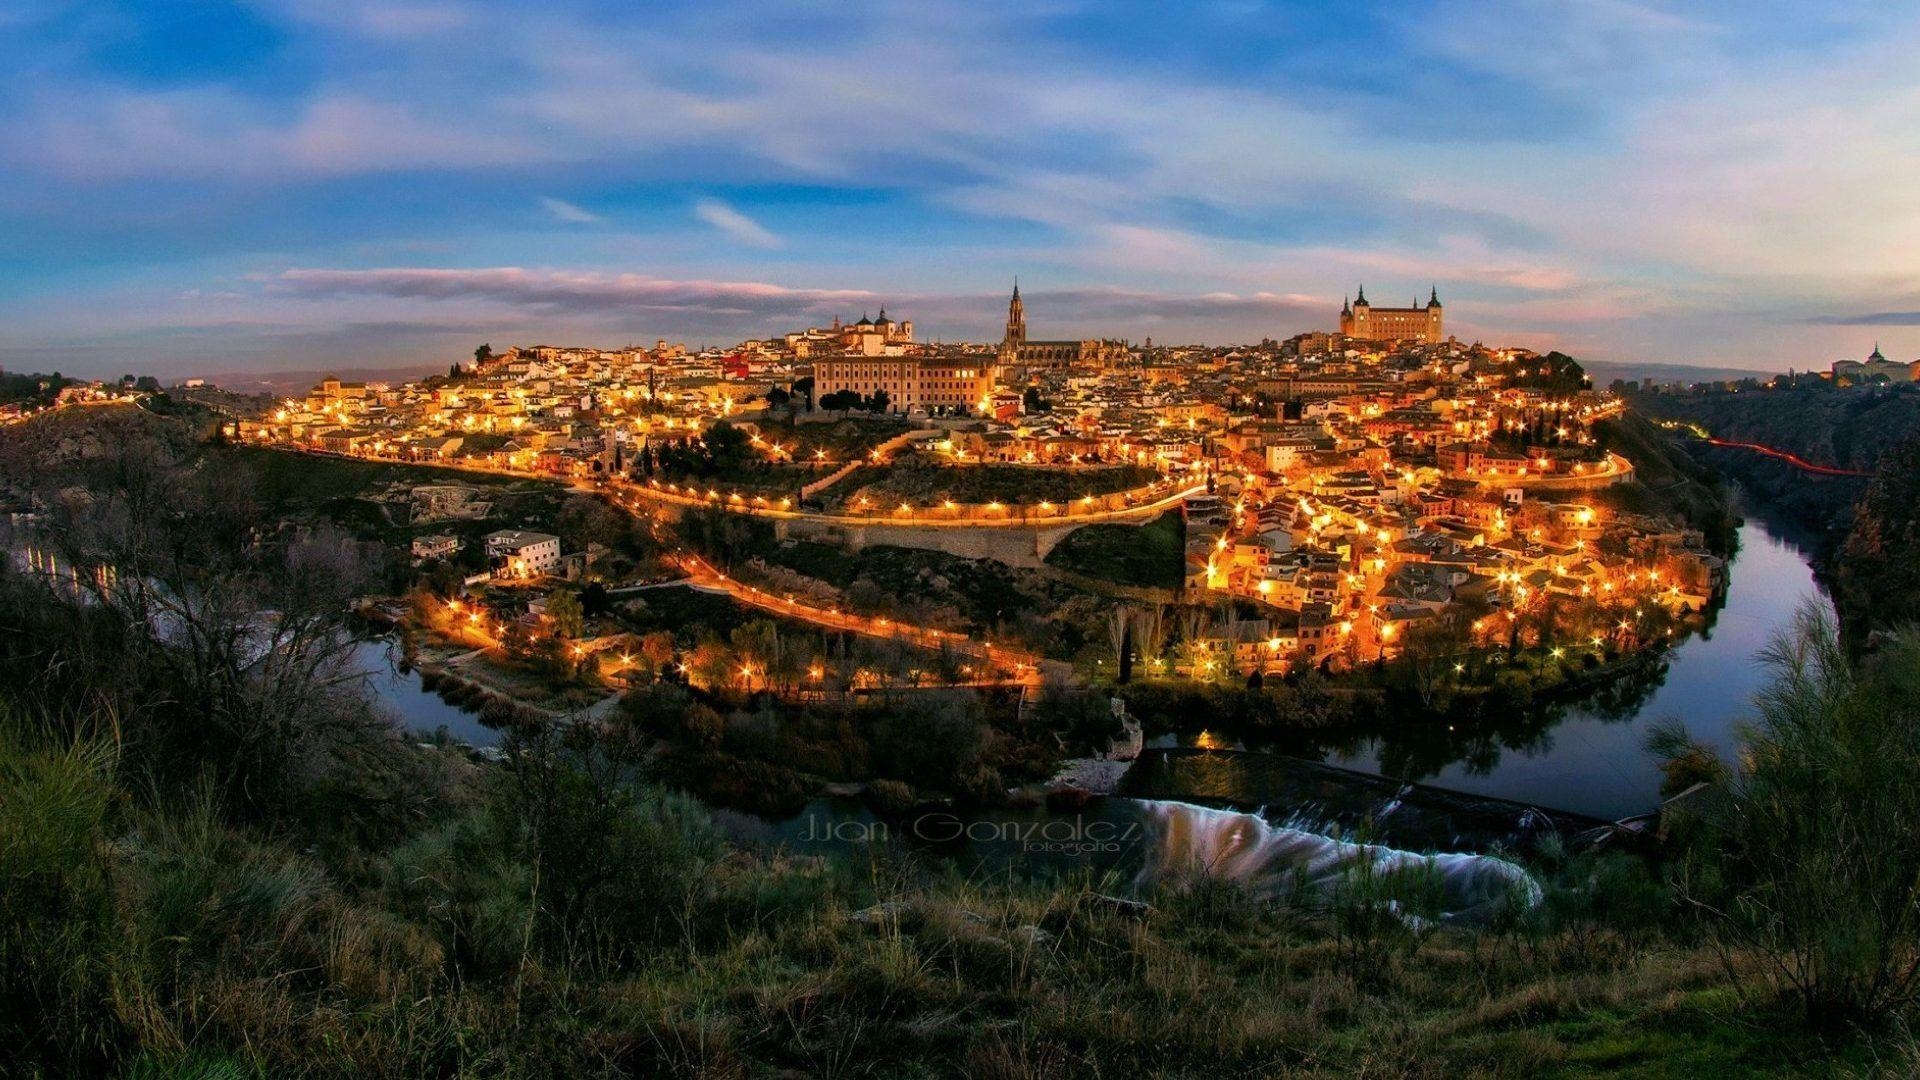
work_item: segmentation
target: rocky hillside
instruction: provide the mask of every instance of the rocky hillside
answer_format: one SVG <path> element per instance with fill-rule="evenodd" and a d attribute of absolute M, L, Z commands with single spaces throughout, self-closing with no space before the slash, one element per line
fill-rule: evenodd
<path fill-rule="evenodd" d="M 1714 470 L 1688 457 L 1663 430 L 1632 411 L 1594 425 L 1596 435 L 1603 447 L 1626 457 L 1635 465 L 1635 480 L 1594 494 L 1594 500 L 1631 512 L 1672 514 L 1705 533 L 1714 551 L 1730 551 L 1736 524 Z"/>
<path fill-rule="evenodd" d="M 1920 436 L 1920 386 L 1891 386 L 1882 388 L 1841 390 L 1828 387 L 1680 395 L 1636 395 L 1632 407 L 1649 417 L 1695 423 L 1718 438 L 1757 443 L 1793 453 L 1813 462 L 1846 469 L 1873 470 L 1884 455 L 1909 439 Z"/>
<path fill-rule="evenodd" d="M 1920 439 L 1916 437 L 1884 456 L 1876 475 L 1859 504 L 1834 572 L 1842 609 L 1855 627 L 1883 627 L 1915 620 L 1920 609 Z"/>

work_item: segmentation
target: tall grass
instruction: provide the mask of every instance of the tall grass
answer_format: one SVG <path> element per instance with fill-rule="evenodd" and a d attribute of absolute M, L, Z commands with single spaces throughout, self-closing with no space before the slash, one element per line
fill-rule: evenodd
<path fill-rule="evenodd" d="M 0 1047 L 18 1047 L 26 1059 L 56 1062 L 77 1068 L 104 1061 L 118 1033 L 103 1005 L 111 992 L 108 953 L 115 932 L 111 890 L 112 858 L 105 846 L 108 824 L 115 807 L 116 747 L 108 740 L 66 743 L 16 709 L 0 710 Z"/>
<path fill-rule="evenodd" d="M 1743 731 L 1738 767 L 1724 769 L 1711 799 L 1682 823 L 1691 856 L 1680 868 L 1678 886 L 1722 947 L 1763 957 L 1771 981 L 1796 998 L 1809 1022 L 1823 1029 L 1884 1022 L 1920 997 L 1920 762 L 1920 638 L 1910 631 L 1897 635 L 1874 656 L 1857 665 L 1842 648 L 1836 628 L 1825 611 L 1809 606 L 1764 655 L 1775 677 L 1757 697 L 1758 718 Z M 1674 757 L 1700 753 L 1671 729 L 1656 741 Z"/>

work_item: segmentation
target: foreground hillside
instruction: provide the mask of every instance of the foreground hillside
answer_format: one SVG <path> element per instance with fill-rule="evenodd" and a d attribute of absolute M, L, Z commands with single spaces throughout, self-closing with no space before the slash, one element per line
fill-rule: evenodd
<path fill-rule="evenodd" d="M 1675 784 L 1707 783 L 1709 814 L 1675 818 L 1672 842 L 1657 855 L 1540 852 L 1528 867 L 1542 887 L 1537 905 L 1513 896 L 1472 926 L 1440 922 L 1431 867 L 1389 875 L 1363 859 L 1324 890 L 1296 890 L 1288 873 L 1226 875 L 1218 859 L 1146 883 L 1076 874 L 969 874 L 937 852 L 887 839 L 845 854 L 781 854 L 727 840 L 712 814 L 654 774 L 659 688 L 644 683 L 601 722 L 571 726 L 513 719 L 498 764 L 399 733 L 341 664 L 351 639 L 342 603 L 377 572 L 358 540 L 316 529 L 262 542 L 245 523 L 256 474 L 222 473 L 186 441 L 137 423 L 48 456 L 1 444 L 45 509 L 35 528 L 73 574 L 0 570 L 0 1073 L 140 1077 L 329 1076 L 1434 1077 L 1907 1075 L 1920 1061 L 1904 1031 L 1917 995 L 1920 797 L 1920 646 L 1896 641 L 1876 667 L 1849 667 L 1817 624 L 1776 660 L 1782 677 L 1739 773 L 1672 735 Z"/>

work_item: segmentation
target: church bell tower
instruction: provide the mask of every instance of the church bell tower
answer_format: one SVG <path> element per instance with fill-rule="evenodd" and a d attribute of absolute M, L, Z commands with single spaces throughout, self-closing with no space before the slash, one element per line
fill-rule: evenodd
<path fill-rule="evenodd" d="M 1018 361 L 1020 351 L 1026 340 L 1026 328 L 1023 304 L 1016 277 L 1009 306 L 1001 352 L 1008 362 Z"/>

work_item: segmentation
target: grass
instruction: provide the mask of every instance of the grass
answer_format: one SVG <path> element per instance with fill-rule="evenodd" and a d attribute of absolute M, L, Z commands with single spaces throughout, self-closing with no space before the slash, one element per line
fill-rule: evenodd
<path fill-rule="evenodd" d="M 1184 552 L 1185 536 L 1184 520 L 1178 512 L 1169 512 L 1142 526 L 1103 524 L 1085 526 L 1069 534 L 1047 555 L 1047 565 L 1124 585 L 1178 589 L 1185 578 Z"/>
<path fill-rule="evenodd" d="M 912 429 L 909 421 L 898 417 L 864 417 L 857 414 L 830 422 L 787 423 L 769 419 L 756 422 L 764 440 L 789 448 L 795 460 L 812 459 L 816 450 L 825 450 L 828 459 L 837 463 L 866 456 L 873 448 Z"/>
<path fill-rule="evenodd" d="M 307 748 L 290 817 L 222 809 L 212 796 L 222 781 L 139 755 L 160 700 L 135 696 L 106 723 L 44 723 L 11 688 L 0 705 L 0 1065 L 12 1073 L 118 1076 L 943 1076 L 1340 1077 L 1838 1076 L 1910 1073 L 1917 1059 L 1900 1039 L 1854 1034 L 1821 1041 L 1765 990 L 1752 958 L 1699 946 L 1662 883 L 1635 860 L 1543 856 L 1549 903 L 1502 926 L 1413 933 L 1369 906 L 1296 906 L 1256 898 L 1215 879 L 1145 889 L 1145 912 L 1109 900 L 1130 885 L 1106 876 L 975 876 L 927 851 L 887 843 L 845 855 L 785 854 L 723 843 L 699 806 L 631 779 L 654 754 L 598 761 L 580 748 L 591 732 L 510 731 L 507 765 L 478 767 L 453 750 L 394 737 Z M 798 759 L 843 747 L 896 756 L 905 776 L 931 775 L 963 750 L 915 718 L 816 715 L 804 730 L 730 713 L 718 738 L 764 743 L 763 757 L 731 768 L 748 784 L 778 782 L 770 760 L 853 776 L 877 763 Z M 642 692 L 620 712 L 652 709 L 659 693 Z M 861 727 L 885 722 L 888 738 L 859 739 Z"/>
<path fill-rule="evenodd" d="M 340 864 L 263 832 L 230 828 L 189 810 L 181 818 L 130 810 L 95 833 L 102 872 L 64 881 L 97 938 L 35 941 L 93 975 L 53 1005 L 62 1047 L 13 1045 L 94 1074 L 129 1076 L 774 1076 L 1389 1076 L 1564 1077 L 1821 1076 L 1865 1069 L 1875 1049 L 1863 1038 L 1829 1045 L 1807 1037 L 1768 1005 L 1738 1000 L 1716 960 L 1700 951 L 1605 933 L 1476 934 L 1448 931 L 1362 964 L 1317 918 L 1215 885 L 1158 893 L 1143 919 L 1100 900 L 1120 883 L 1084 877 L 1055 884 L 972 880 L 887 848 L 837 862 L 717 849 L 696 812 L 641 809 L 643 825 L 593 842 L 659 848 L 663 868 L 634 881 L 631 959 L 585 955 L 525 930 L 541 895 L 533 878 L 491 843 L 485 814 L 454 815 L 395 846 Z M 113 784 L 96 774 L 90 792 L 44 796 L 73 803 L 80 825 L 102 818 L 99 795 Z M 43 1020 L 44 999 L 13 1022 Z M 73 866 L 95 858 L 67 844 Z"/>
<path fill-rule="evenodd" d="M 268 508 L 311 506 L 331 499 L 379 494 L 396 485 L 410 486 L 458 484 L 479 488 L 490 496 L 501 492 L 552 489 L 561 487 L 556 482 L 533 480 L 407 463 L 381 462 L 251 447 L 231 447 L 220 452 L 230 461 L 242 464 L 257 476 L 257 495 Z"/>

